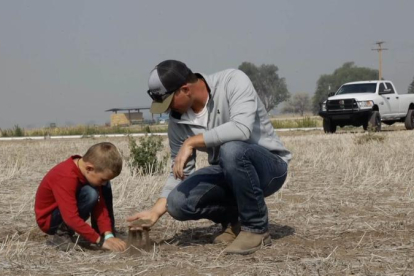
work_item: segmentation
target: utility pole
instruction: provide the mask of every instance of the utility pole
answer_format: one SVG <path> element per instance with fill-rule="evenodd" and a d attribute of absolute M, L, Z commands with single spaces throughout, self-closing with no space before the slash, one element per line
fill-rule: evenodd
<path fill-rule="evenodd" d="M 374 49 L 371 50 L 376 51 L 378 51 L 379 55 L 379 80 L 383 79 L 382 78 L 382 51 L 385 50 L 389 50 L 385 48 L 382 48 L 382 44 L 386 42 L 383 41 L 377 41 L 379 42 L 374 43 L 378 45 L 378 48 Z"/>

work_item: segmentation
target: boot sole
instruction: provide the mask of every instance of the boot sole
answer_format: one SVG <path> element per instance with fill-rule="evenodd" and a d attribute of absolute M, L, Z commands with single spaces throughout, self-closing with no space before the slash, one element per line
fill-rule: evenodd
<path fill-rule="evenodd" d="M 213 240 L 213 244 L 224 245 L 231 244 L 234 240 L 234 239 L 231 241 L 216 240 Z"/>
<path fill-rule="evenodd" d="M 263 239 L 261 244 L 257 246 L 250 249 L 237 251 L 225 251 L 226 254 L 232 254 L 247 255 L 253 253 L 258 250 L 262 248 L 263 245 L 263 247 L 268 246 L 270 246 L 272 243 L 270 235 L 269 236 Z"/>

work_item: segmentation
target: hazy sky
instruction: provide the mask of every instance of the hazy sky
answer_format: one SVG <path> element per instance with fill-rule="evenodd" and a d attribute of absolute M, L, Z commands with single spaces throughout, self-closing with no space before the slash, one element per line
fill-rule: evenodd
<path fill-rule="evenodd" d="M 0 0 L 0 128 L 7 128 L 17 124 L 23 127 L 42 126 L 54 121 L 59 125 L 69 123 L 82 124 L 90 122 L 103 123 L 109 120 L 110 114 L 103 111 L 113 107 L 148 106 L 151 99 L 146 95 L 148 74 L 155 65 L 165 59 L 177 59 L 183 61 L 195 72 L 211 73 L 229 68 L 236 68 L 244 61 L 260 64 L 276 64 L 279 68 L 279 75 L 285 78 L 290 92 L 315 92 L 317 78 L 322 74 L 329 74 L 345 62 L 352 61 L 359 65 L 378 69 L 378 53 L 371 50 L 379 39 L 386 41 L 383 62 L 383 75 L 394 82 L 399 92 L 405 93 L 414 75 L 414 39 L 413 35 L 414 17 L 414 0 L 339 0 L 207 1 L 88 1 Z"/>

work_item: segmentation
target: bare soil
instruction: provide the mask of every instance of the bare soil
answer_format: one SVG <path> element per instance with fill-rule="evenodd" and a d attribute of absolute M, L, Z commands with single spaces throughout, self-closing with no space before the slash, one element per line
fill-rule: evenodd
<path fill-rule="evenodd" d="M 379 134 L 385 139 L 361 139 L 366 133 L 343 133 L 327 135 L 319 131 L 312 132 L 282 135 L 283 142 L 293 153 L 288 179 L 282 190 L 267 198 L 272 245 L 247 256 L 222 255 L 223 246 L 210 243 L 212 238 L 220 231 L 220 227 L 208 221 L 178 222 L 166 215 L 151 229 L 152 250 L 131 256 L 127 254 L 87 250 L 76 246 L 68 252 L 58 251 L 46 245 L 47 235 L 41 232 L 36 225 L 33 208 L 35 192 L 43 176 L 50 168 L 74 154 L 83 154 L 90 145 L 107 139 L 116 144 L 127 158 L 129 151 L 127 138 L 0 142 L 0 230 L 0 275 L 276 275 L 414 275 L 414 222 L 413 218 L 414 196 L 414 131 L 386 131 Z M 135 211 L 150 207 L 156 200 L 168 174 L 149 176 L 132 173 L 126 161 L 124 171 L 113 182 L 116 225 L 125 239 L 128 234 L 128 226 L 124 219 Z M 206 157 L 201 154 L 198 163 L 199 167 L 207 165 Z"/>

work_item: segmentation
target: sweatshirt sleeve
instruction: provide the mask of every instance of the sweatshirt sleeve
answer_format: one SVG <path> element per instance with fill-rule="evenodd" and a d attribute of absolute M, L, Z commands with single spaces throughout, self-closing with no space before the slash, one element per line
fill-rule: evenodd
<path fill-rule="evenodd" d="M 257 108 L 257 94 L 252 83 L 246 74 L 239 70 L 235 70 L 229 78 L 226 87 L 226 97 L 229 103 L 230 121 L 209 130 L 204 133 L 204 139 L 207 147 L 215 147 L 230 141 L 245 141 L 250 139 L 255 119 Z"/>
<path fill-rule="evenodd" d="M 99 199 L 93 210 L 93 214 L 97 221 L 98 227 L 101 233 L 101 234 L 107 232 L 107 231 L 112 232 L 111 219 L 110 221 L 109 215 L 104 198 L 102 193 L 102 189 L 100 186 L 99 191 Z"/>
<path fill-rule="evenodd" d="M 189 126 L 184 125 L 180 125 L 170 120 L 168 131 L 169 144 L 170 148 L 171 156 L 171 164 L 170 173 L 166 183 L 161 193 L 160 197 L 166 198 L 168 195 L 181 181 L 180 179 L 175 179 L 173 172 L 174 162 L 177 155 L 181 147 L 184 142 L 188 137 L 183 136 L 186 132 L 181 129 Z M 188 160 L 184 168 L 184 174 L 186 178 L 195 171 L 196 151 L 195 149 L 192 155 Z"/>
<path fill-rule="evenodd" d="M 62 182 L 55 186 L 53 190 L 53 194 L 55 198 L 63 220 L 70 228 L 89 241 L 93 243 L 99 238 L 99 234 L 88 224 L 81 218 L 78 211 L 76 195 L 77 190 L 78 182 L 77 178 L 62 178 Z"/>

